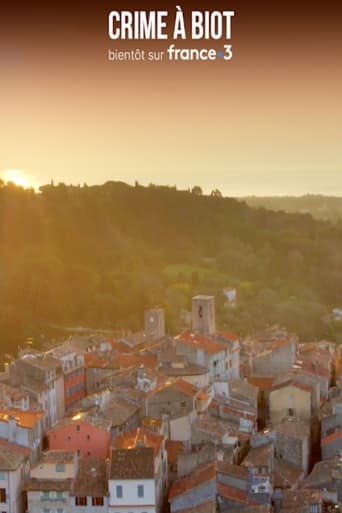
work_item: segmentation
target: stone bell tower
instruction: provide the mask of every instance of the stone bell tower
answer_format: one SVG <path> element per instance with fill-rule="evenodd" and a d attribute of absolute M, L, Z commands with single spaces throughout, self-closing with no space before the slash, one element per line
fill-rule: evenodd
<path fill-rule="evenodd" d="M 213 296 L 201 295 L 192 297 L 192 329 L 194 333 L 199 333 L 205 335 L 212 335 L 216 332 L 215 319 L 215 301 Z"/>
<path fill-rule="evenodd" d="M 165 335 L 165 327 L 164 310 L 160 308 L 151 309 L 145 310 L 145 332 L 148 338 L 152 338 L 154 340 L 162 339 Z"/>

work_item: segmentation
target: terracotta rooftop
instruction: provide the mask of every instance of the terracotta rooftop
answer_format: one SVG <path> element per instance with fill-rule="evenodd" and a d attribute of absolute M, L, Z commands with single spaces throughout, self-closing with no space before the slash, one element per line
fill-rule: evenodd
<path fill-rule="evenodd" d="M 255 420 L 257 412 L 257 403 L 253 399 L 249 400 L 246 398 L 240 396 L 240 398 L 236 397 L 229 397 L 222 395 L 216 395 L 214 399 L 211 402 L 210 406 L 214 409 L 223 408 L 226 412 L 239 417 L 250 418 L 250 420 Z"/>
<path fill-rule="evenodd" d="M 184 509 L 177 510 L 177 513 L 216 513 L 217 509 L 216 508 L 216 498 L 215 498 L 211 500 L 193 507 Z"/>
<path fill-rule="evenodd" d="M 282 509 L 295 508 L 299 506 L 304 507 L 313 504 L 322 503 L 323 496 L 323 492 L 321 490 L 309 489 L 305 489 L 301 489 L 293 490 L 284 490 L 283 494 L 282 505 Z"/>
<path fill-rule="evenodd" d="M 110 479 L 154 479 L 154 449 L 150 447 L 135 447 L 137 448 L 125 449 L 112 449 L 111 456 L 111 462 Z"/>
<path fill-rule="evenodd" d="M 210 481 L 216 480 L 216 470 L 215 463 L 209 463 L 211 464 L 206 464 L 199 467 L 193 472 L 187 476 L 178 479 L 172 483 L 169 492 L 168 498 L 171 503 L 175 498 L 188 492 Z"/>
<path fill-rule="evenodd" d="M 282 422 L 277 425 L 274 429 L 277 433 L 282 433 L 288 436 L 296 438 L 303 439 L 310 436 L 310 427 L 308 423 L 301 419 L 296 417 L 286 417 Z"/>
<path fill-rule="evenodd" d="M 251 449 L 242 462 L 242 465 L 247 466 L 264 466 L 268 465 L 269 459 L 273 453 L 274 450 L 273 443 L 268 443 L 259 447 L 252 447 Z"/>
<path fill-rule="evenodd" d="M 113 350 L 118 351 L 124 353 L 130 353 L 132 352 L 132 348 L 128 345 L 121 341 L 119 341 L 115 339 L 114 339 L 110 341 L 110 344 Z"/>
<path fill-rule="evenodd" d="M 12 448 L 8 448 L 0 447 L 0 472 L 8 471 L 12 471 L 17 469 L 27 456 L 23 454 L 19 451 L 13 450 Z"/>
<path fill-rule="evenodd" d="M 342 438 L 342 431 L 338 431 L 338 432 L 333 433 L 324 438 L 321 439 L 321 445 L 323 446 L 334 441 Z"/>
<path fill-rule="evenodd" d="M 112 427 L 119 426 L 126 422 L 134 415 L 139 411 L 138 407 L 130 402 L 125 400 L 122 398 L 116 398 L 110 400 L 101 411 L 100 415 L 101 415 L 105 418 L 111 422 Z"/>
<path fill-rule="evenodd" d="M 73 479 L 51 479 L 31 478 L 28 482 L 25 488 L 28 491 L 71 491 Z"/>
<path fill-rule="evenodd" d="M 195 334 L 187 330 L 182 333 L 176 337 L 177 341 L 185 344 L 193 348 L 197 348 L 202 350 L 206 353 L 210 355 L 218 353 L 227 350 L 225 343 L 218 342 L 209 337 L 204 336 L 199 334 Z"/>
<path fill-rule="evenodd" d="M 298 483 L 299 480 L 304 477 L 304 472 L 296 467 L 292 465 L 282 462 L 275 460 L 273 470 L 273 483 L 274 487 L 279 488 L 291 488 Z"/>
<path fill-rule="evenodd" d="M 222 337 L 228 340 L 229 341 L 233 342 L 234 341 L 239 340 L 239 336 L 231 332 L 225 331 L 221 331 L 216 333 L 217 336 Z"/>
<path fill-rule="evenodd" d="M 109 369 L 113 369 L 117 370 L 126 368 L 143 366 L 149 369 L 155 369 L 158 365 L 157 359 L 155 357 L 147 355 L 130 353 L 125 353 L 114 351 L 106 355 L 98 352 L 88 353 L 84 354 L 85 368 Z"/>
<path fill-rule="evenodd" d="M 252 384 L 239 378 L 236 378 L 229 381 L 229 387 L 230 395 L 237 399 L 246 399 L 250 401 L 254 404 L 257 403 L 259 390 L 258 386 Z"/>
<path fill-rule="evenodd" d="M 207 374 L 209 370 L 204 366 L 193 364 L 188 364 L 184 366 L 177 366 L 163 365 L 161 368 L 162 372 L 167 376 L 191 376 Z"/>
<path fill-rule="evenodd" d="M 252 505 L 242 508 L 244 509 L 239 509 L 239 513 L 271 513 L 274 511 L 271 505 L 265 504 L 263 505 Z M 232 512 L 228 509 L 225 509 L 221 510 L 221 513 L 230 513 Z"/>
<path fill-rule="evenodd" d="M 72 495 L 82 496 L 103 497 L 108 495 L 108 490 L 107 469 L 106 460 L 98 458 L 88 457 L 86 458 L 80 458 L 78 462 L 78 468 L 76 478 L 73 484 L 72 491 Z"/>
<path fill-rule="evenodd" d="M 190 383 L 180 378 L 175 381 L 175 382 L 172 386 L 173 386 L 178 390 L 191 397 L 195 396 L 199 393 L 199 389 Z"/>
<path fill-rule="evenodd" d="M 75 462 L 76 453 L 75 451 L 57 450 L 50 450 L 43 453 L 39 462 L 38 465 L 42 463 L 53 463 L 51 464 L 58 463 L 71 464 Z"/>
<path fill-rule="evenodd" d="M 339 465 L 342 465 L 338 458 L 333 458 L 335 459 L 331 459 L 317 462 L 309 475 L 303 480 L 301 484 L 301 488 L 314 488 L 321 489 L 325 488 L 329 490 L 330 489 L 336 489 L 332 474 L 333 474 L 336 470 L 338 474 L 340 471 Z"/>
<path fill-rule="evenodd" d="M 120 435 L 115 438 L 112 444 L 112 448 L 119 449 L 131 449 L 135 448 L 140 447 L 152 448 L 156 454 L 158 453 L 161 447 L 163 440 L 163 436 L 162 436 L 143 427 L 139 427 L 127 432 Z"/>
<path fill-rule="evenodd" d="M 91 413 L 85 412 L 80 412 L 70 417 L 65 417 L 59 421 L 50 429 L 48 433 L 52 433 L 65 427 L 75 424 L 82 424 L 82 423 L 91 425 L 95 427 L 106 431 L 110 431 L 112 424 L 112 422 L 103 416 L 99 415 L 95 415 Z"/>
<path fill-rule="evenodd" d="M 204 414 L 199 417 L 193 422 L 192 427 L 193 431 L 204 432 L 211 435 L 216 438 L 218 437 L 220 439 L 227 435 L 237 436 L 238 426 L 228 421 L 206 414 Z"/>
<path fill-rule="evenodd" d="M 273 390 L 278 390 L 285 387 L 291 387 L 291 386 L 311 394 L 312 392 L 312 387 L 308 385 L 304 385 L 304 384 L 294 379 L 289 379 L 289 381 L 285 381 L 280 383 L 273 386 Z"/>
<path fill-rule="evenodd" d="M 238 477 L 238 478 L 246 480 L 248 479 L 248 470 L 246 467 L 239 465 L 221 462 L 219 460 L 216 465 L 217 465 L 217 472 L 220 473 Z"/>
<path fill-rule="evenodd" d="M 33 428 L 40 420 L 44 416 L 44 412 L 40 411 L 25 411 L 17 409 L 0 409 L 0 421 L 8 423 L 11 418 L 15 419 L 16 423 L 21 427 L 26 428 Z"/>
<path fill-rule="evenodd" d="M 20 453 L 24 456 L 29 456 L 31 452 L 30 448 L 13 443 L 9 442 L 8 441 L 1 438 L 0 439 L 0 451 L 3 450 L 7 450 Z"/>
<path fill-rule="evenodd" d="M 148 395 L 152 396 L 164 391 L 164 390 L 169 388 L 191 397 L 199 396 L 200 391 L 199 389 L 187 381 L 181 378 L 177 378 L 169 377 L 169 378 L 162 373 L 158 373 L 158 381 L 157 388 L 149 392 Z"/>
<path fill-rule="evenodd" d="M 258 503 L 251 501 L 248 497 L 248 492 L 237 488 L 220 483 L 217 483 L 217 494 L 231 501 L 236 502 L 242 503 L 248 505 L 255 505 Z"/>

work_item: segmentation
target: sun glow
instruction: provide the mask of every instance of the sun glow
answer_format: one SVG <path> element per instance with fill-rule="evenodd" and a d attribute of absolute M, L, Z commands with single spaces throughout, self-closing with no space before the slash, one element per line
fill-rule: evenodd
<path fill-rule="evenodd" d="M 24 172 L 20 170 L 14 169 L 8 169 L 10 170 L 5 170 L 2 174 L 1 178 L 5 181 L 5 183 L 11 182 L 18 186 L 25 188 L 36 188 L 36 184 L 34 182 L 33 178 Z"/>

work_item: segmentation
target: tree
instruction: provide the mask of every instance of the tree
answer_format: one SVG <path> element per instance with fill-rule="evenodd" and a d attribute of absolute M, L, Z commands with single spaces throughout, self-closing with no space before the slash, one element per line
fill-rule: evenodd
<path fill-rule="evenodd" d="M 213 197 L 222 198 L 222 194 L 220 190 L 218 189 L 213 189 L 211 192 L 211 196 Z"/>
<path fill-rule="evenodd" d="M 191 191 L 193 193 L 191 194 L 198 195 L 203 195 L 203 192 L 201 187 L 199 186 L 194 186 Z"/>

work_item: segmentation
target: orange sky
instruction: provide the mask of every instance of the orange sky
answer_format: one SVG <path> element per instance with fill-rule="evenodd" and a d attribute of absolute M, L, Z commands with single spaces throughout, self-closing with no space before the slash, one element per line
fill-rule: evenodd
<path fill-rule="evenodd" d="M 217 187 L 226 195 L 324 193 L 342 195 L 341 142 L 342 96 L 342 43 L 340 33 L 341 7 L 333 7 L 333 2 L 326 3 L 319 10 L 310 8 L 310 2 L 277 2 L 234 1 L 210 3 L 210 8 L 235 10 L 232 41 L 234 52 L 233 61 L 163 63 L 114 63 L 107 60 L 108 48 L 129 48 L 164 49 L 173 41 L 149 42 L 132 42 L 126 46 L 107 37 L 107 14 L 112 9 L 154 8 L 148 3 L 118 5 L 106 0 L 101 7 L 94 1 L 68 7 L 60 3 L 22 5 L 18 3 L 3 13 L 0 29 L 0 109 L 0 174 L 9 169 L 23 170 L 38 185 L 52 180 L 70 183 L 100 183 L 110 180 L 147 183 L 176 184 L 181 188 L 200 183 L 207 192 Z M 209 4 L 187 3 L 186 10 L 209 8 Z M 220 48 L 220 43 L 202 41 L 198 46 Z M 173 12 L 176 5 L 168 2 L 168 11 Z M 188 47 L 196 46 L 189 39 L 184 45 Z"/>

